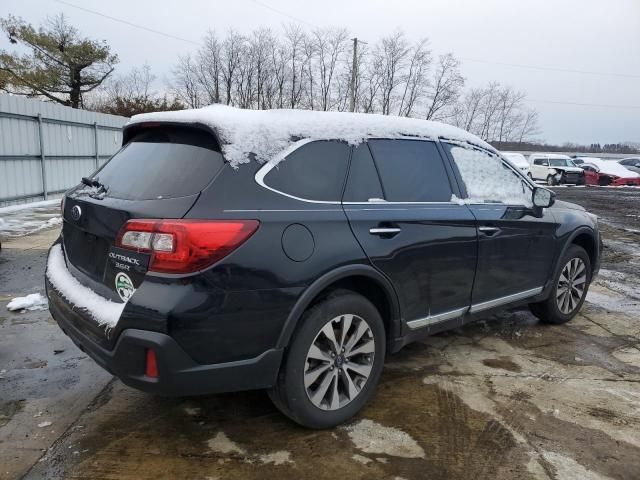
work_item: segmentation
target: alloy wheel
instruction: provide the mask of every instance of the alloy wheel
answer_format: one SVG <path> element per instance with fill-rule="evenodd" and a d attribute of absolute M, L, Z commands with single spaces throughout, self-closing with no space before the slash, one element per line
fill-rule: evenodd
<path fill-rule="evenodd" d="M 556 292 L 556 301 L 559 309 L 563 314 L 568 315 L 572 313 L 577 307 L 584 296 L 587 279 L 587 274 L 585 262 L 580 258 L 576 257 L 569 260 L 564 267 L 558 281 Z"/>
<path fill-rule="evenodd" d="M 375 356 L 375 342 L 371 328 L 364 319 L 356 315 L 346 314 L 334 318 L 327 322 L 316 336 L 310 347 L 305 361 L 304 378 L 305 390 L 310 401 L 318 408 L 324 410 L 336 410 L 342 408 L 356 398 L 364 387 L 371 373 Z"/>

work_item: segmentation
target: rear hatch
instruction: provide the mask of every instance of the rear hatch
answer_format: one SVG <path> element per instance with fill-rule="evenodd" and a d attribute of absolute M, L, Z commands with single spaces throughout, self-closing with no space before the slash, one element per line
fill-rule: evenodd
<path fill-rule="evenodd" d="M 136 289 L 143 278 L 149 261 L 146 254 L 119 250 L 115 245 L 117 234 L 128 220 L 137 218 L 156 219 L 181 219 L 191 208 L 200 194 L 213 180 L 224 164 L 218 143 L 212 133 L 198 127 L 155 124 L 151 126 L 144 124 L 126 132 L 127 141 L 123 148 L 89 179 L 93 185 L 80 184 L 65 197 L 64 209 L 63 242 L 69 268 L 76 277 L 99 294 L 116 301 L 125 299 L 116 289 L 116 275 L 125 271 Z"/>

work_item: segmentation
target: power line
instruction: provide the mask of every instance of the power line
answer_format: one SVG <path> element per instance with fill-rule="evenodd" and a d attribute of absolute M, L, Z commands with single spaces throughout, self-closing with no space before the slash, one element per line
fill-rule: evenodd
<path fill-rule="evenodd" d="M 194 45 L 200 46 L 200 43 L 138 24 L 74 4 L 65 0 L 54 0 L 58 3 L 95 15 L 158 35 Z M 640 78 L 640 75 L 616 73 L 596 72 L 540 66 L 517 64 L 459 57 L 466 61 L 499 65 L 521 68 L 563 72 L 578 74 L 589 75 L 616 76 L 630 78 Z M 640 109 L 640 106 L 632 105 L 620 105 L 568 102 L 539 99 L 525 99 L 530 102 L 588 107 L 623 109 L 630 109 L 635 110 Z M 248 0 L 262 7 L 301 23 L 320 28 L 313 24 L 265 4 L 258 0 Z"/>
<path fill-rule="evenodd" d="M 537 103 L 546 103 L 551 104 L 570 105 L 574 106 L 595 107 L 605 108 L 626 109 L 640 109 L 640 106 L 632 105 L 623 105 L 601 104 L 584 103 L 572 102 L 568 102 L 548 100 L 538 99 L 532 99 L 526 98 L 525 101 Z"/>
<path fill-rule="evenodd" d="M 312 23 L 294 16 L 286 12 L 282 11 L 260 1 L 256 0 L 248 0 L 262 7 L 284 16 L 297 22 L 305 24 L 315 28 L 321 28 L 316 25 Z"/>
<path fill-rule="evenodd" d="M 635 74 L 600 72 L 571 69 L 533 65 L 518 64 L 477 59 L 465 57 L 459 57 L 466 61 L 511 67 L 537 70 L 561 72 L 586 75 L 611 76 L 615 77 L 634 78 L 640 78 L 640 75 Z"/>
<path fill-rule="evenodd" d="M 200 43 L 187 39 L 170 34 L 128 21 L 123 19 L 114 17 L 103 13 L 80 6 L 64 0 L 54 0 L 58 3 L 99 16 L 136 28 L 159 35 L 167 37 L 176 40 L 195 45 L 200 46 Z"/>

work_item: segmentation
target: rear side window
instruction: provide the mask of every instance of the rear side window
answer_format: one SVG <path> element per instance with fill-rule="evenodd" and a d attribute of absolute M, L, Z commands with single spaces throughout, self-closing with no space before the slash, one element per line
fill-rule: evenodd
<path fill-rule="evenodd" d="M 386 201 L 417 202 L 450 202 L 452 197 L 452 191 L 446 171 L 440 155 L 434 142 L 417 140 L 370 140 L 369 144 L 380 175 Z"/>
<path fill-rule="evenodd" d="M 333 141 L 314 141 L 301 146 L 289 155 L 275 167 L 267 173 L 264 179 L 265 185 L 278 191 L 302 199 L 320 201 L 340 201 L 345 179 L 350 148 L 345 142 Z"/>
<path fill-rule="evenodd" d="M 223 165 L 224 161 L 215 138 L 211 134 L 198 129 L 179 127 L 155 127 L 138 133 L 93 176 L 108 188 L 108 195 L 112 197 L 133 200 L 141 200 L 182 197 L 197 194 L 206 187 Z"/>
<path fill-rule="evenodd" d="M 372 199 L 384 199 L 384 195 L 382 191 L 378 174 L 371 154 L 367 143 L 362 143 L 354 149 L 351 161 L 349 172 L 349 176 L 344 197 L 344 201 L 349 202 L 366 202 Z"/>

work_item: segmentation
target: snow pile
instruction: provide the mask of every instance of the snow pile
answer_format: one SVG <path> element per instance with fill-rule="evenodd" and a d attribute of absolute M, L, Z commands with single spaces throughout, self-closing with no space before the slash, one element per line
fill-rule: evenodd
<path fill-rule="evenodd" d="M 32 234 L 50 228 L 55 227 L 62 224 L 62 218 L 58 216 L 51 216 L 47 214 L 42 214 L 38 212 L 30 212 L 19 215 L 13 215 L 4 218 L 0 218 L 0 233 L 10 237 L 18 237 Z"/>
<path fill-rule="evenodd" d="M 495 152 L 491 146 L 477 137 L 459 128 L 432 121 L 374 114 L 293 110 L 246 110 L 220 105 L 213 105 L 205 108 L 168 112 L 161 112 L 135 115 L 127 125 L 149 122 L 163 122 L 198 123 L 206 125 L 213 129 L 222 143 L 221 147 L 226 158 L 234 168 L 241 164 L 250 162 L 252 156 L 261 163 L 267 162 L 298 140 L 303 139 L 315 140 L 328 139 L 343 140 L 355 146 L 370 137 L 400 138 L 408 136 L 432 139 L 442 138 L 468 142 Z"/>
<path fill-rule="evenodd" d="M 466 187 L 468 196 L 467 203 L 492 203 L 497 202 L 514 205 L 532 206 L 532 191 L 514 172 L 504 165 L 502 159 L 496 156 L 491 156 L 473 149 L 455 146 L 451 148 L 451 153 L 459 170 Z M 456 201 L 456 197 L 451 200 Z"/>
<path fill-rule="evenodd" d="M 590 158 L 589 161 L 585 160 L 585 163 L 591 164 L 597 167 L 600 171 L 602 173 L 619 177 L 626 178 L 639 178 L 640 174 L 639 174 L 628 169 L 619 163 L 615 161 L 607 161 L 599 159 Z"/>
<path fill-rule="evenodd" d="M 60 204 L 60 200 L 59 199 L 55 200 L 50 200 L 34 202 L 15 205 L 4 207 L 0 207 L 0 214 L 5 214 L 27 209 L 56 206 Z"/>
<path fill-rule="evenodd" d="M 66 266 L 61 246 L 59 244 L 52 247 L 48 258 L 46 275 L 57 291 L 72 304 L 76 307 L 86 310 L 99 325 L 111 328 L 116 325 L 121 315 L 125 305 L 124 303 L 115 303 L 99 295 L 92 290 L 82 285 L 76 278 L 71 275 Z"/>
<path fill-rule="evenodd" d="M 22 297 L 17 297 L 12 299 L 7 306 L 8 311 L 28 310 L 30 311 L 37 310 L 45 310 L 48 305 L 47 299 L 43 295 L 39 293 L 35 293 Z"/>

